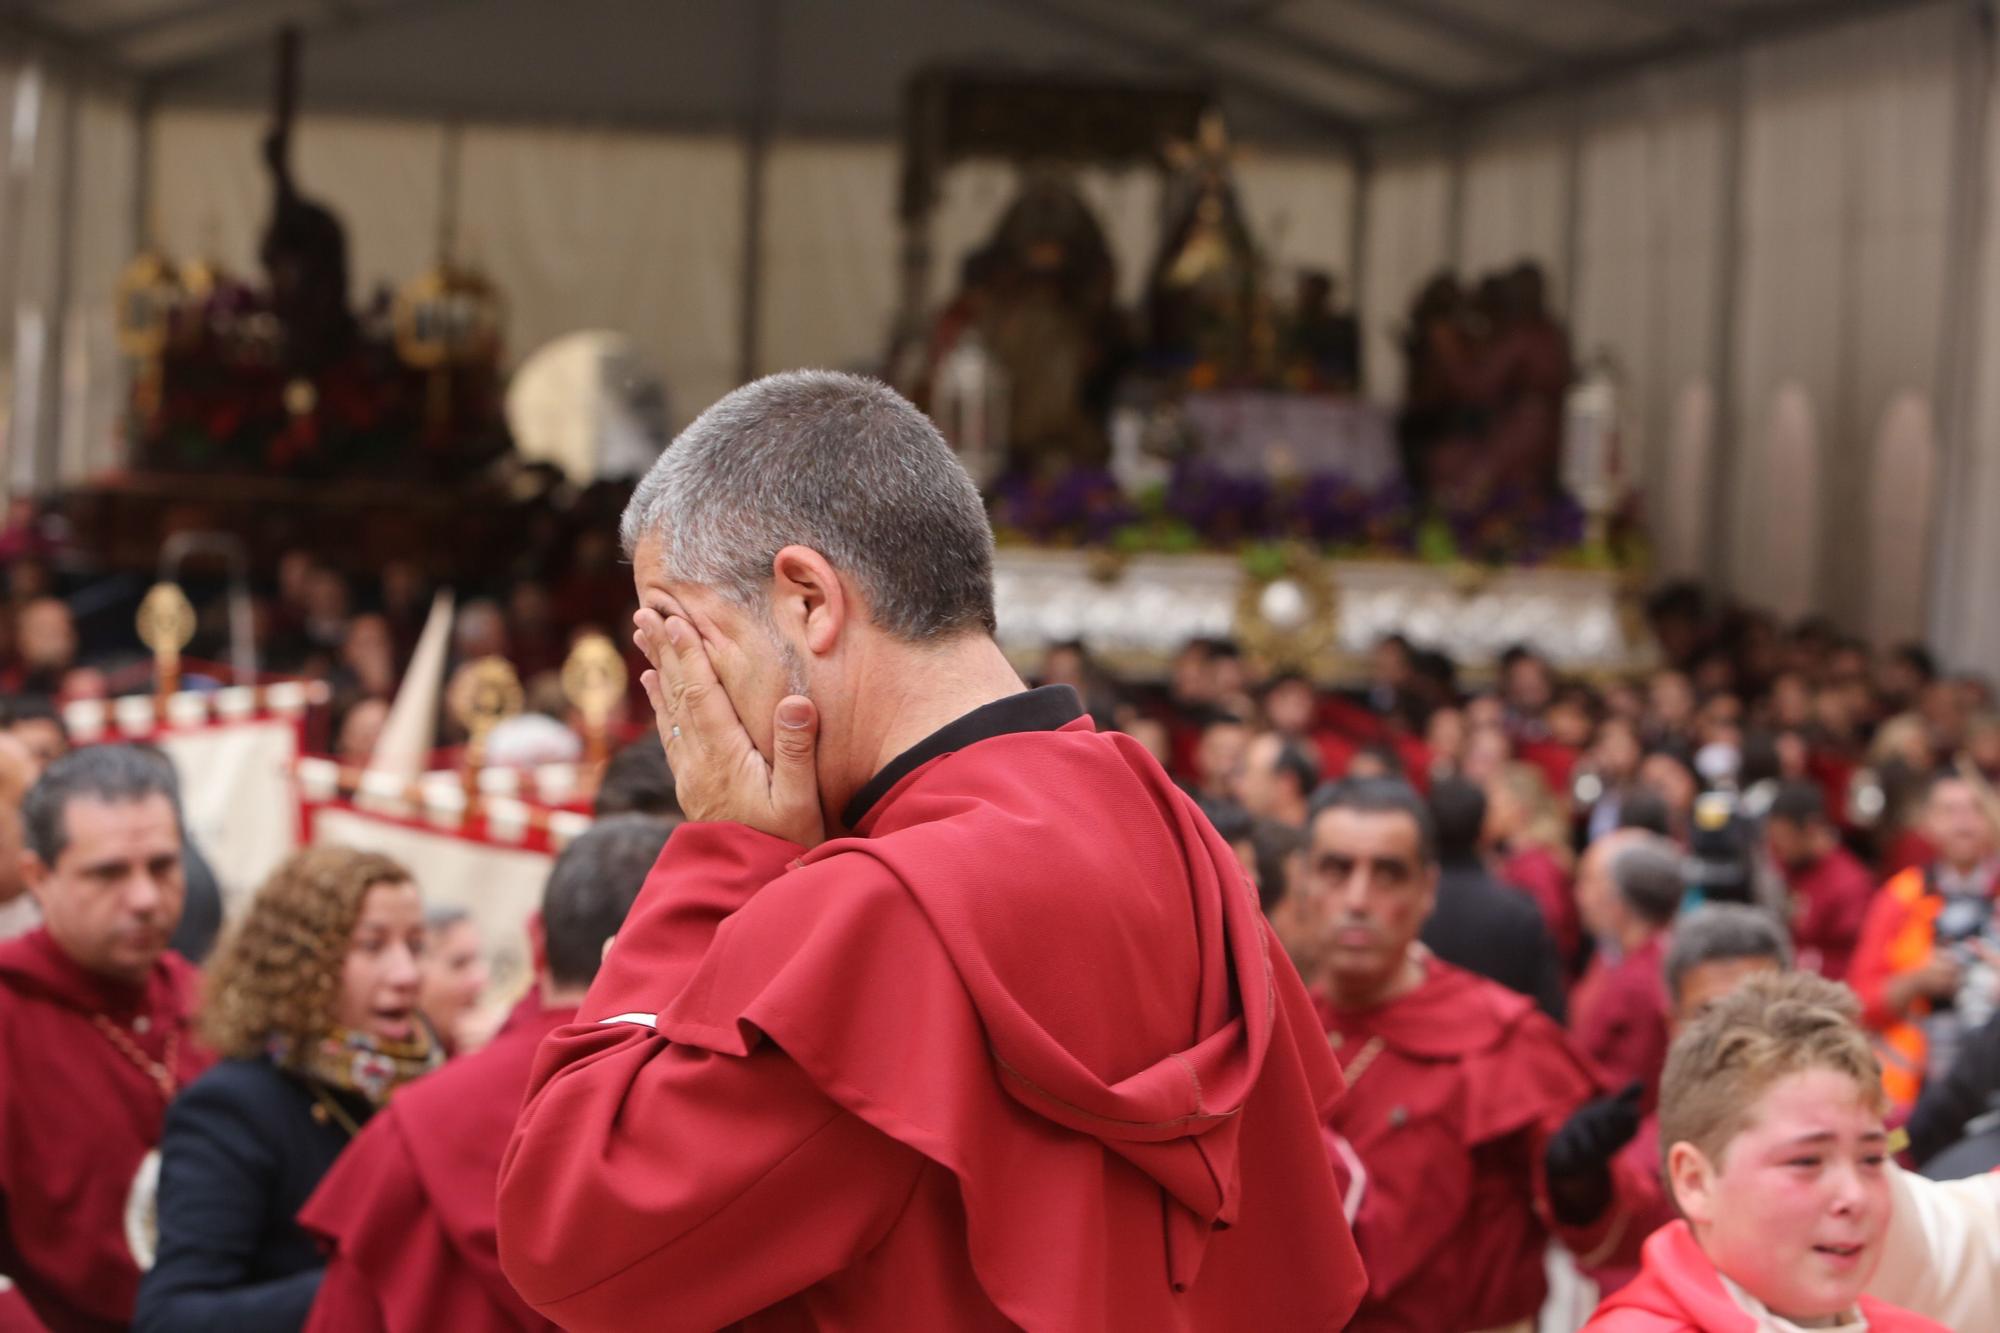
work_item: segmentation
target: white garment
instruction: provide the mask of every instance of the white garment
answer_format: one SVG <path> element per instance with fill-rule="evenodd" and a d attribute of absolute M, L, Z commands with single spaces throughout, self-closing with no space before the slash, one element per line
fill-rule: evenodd
<path fill-rule="evenodd" d="M 28 933 L 40 925 L 41 917 L 37 903 L 31 894 L 24 892 L 12 900 L 0 904 L 0 940 L 10 939 Z"/>
<path fill-rule="evenodd" d="M 1867 1319 L 1857 1311 L 1850 1311 L 1839 1324 L 1811 1330 L 1775 1314 L 1754 1297 L 1727 1277 L 1717 1273 L 1724 1289 L 1738 1306 L 1757 1320 L 1756 1327 L 1760 1333 L 1865 1333 L 1868 1327 Z"/>
<path fill-rule="evenodd" d="M 1875 1298 L 1923 1315 L 1956 1330 L 2000 1330 L 2000 1174 L 1988 1174 L 1963 1180 L 1939 1182 L 1891 1167 L 1894 1211 L 1881 1263 L 1867 1290 Z"/>

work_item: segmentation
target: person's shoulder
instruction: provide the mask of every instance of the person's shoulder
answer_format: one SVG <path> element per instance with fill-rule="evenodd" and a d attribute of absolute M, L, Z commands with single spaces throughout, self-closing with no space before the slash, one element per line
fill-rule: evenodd
<path fill-rule="evenodd" d="M 295 1105 L 302 1096 L 295 1080 L 264 1058 L 232 1058 L 219 1061 L 181 1091 L 168 1110 L 169 1122 L 209 1118 L 229 1118 L 255 1124 L 270 1112 Z"/>

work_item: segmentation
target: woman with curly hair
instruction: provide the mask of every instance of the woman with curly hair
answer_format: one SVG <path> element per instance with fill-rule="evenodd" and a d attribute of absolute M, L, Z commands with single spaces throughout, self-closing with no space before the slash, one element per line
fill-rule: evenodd
<path fill-rule="evenodd" d="M 408 872 L 388 857 L 341 847 L 315 847 L 291 856 L 265 883 L 208 968 L 202 1023 L 206 1040 L 224 1060 L 185 1090 L 169 1109 L 161 1144 L 157 1260 L 142 1281 L 134 1325 L 136 1330 L 298 1330 L 304 1325 L 320 1282 L 323 1258 L 293 1217 L 350 1140 L 397 1086 L 437 1065 L 441 1052 L 417 1011 L 426 928 L 421 900 Z"/>

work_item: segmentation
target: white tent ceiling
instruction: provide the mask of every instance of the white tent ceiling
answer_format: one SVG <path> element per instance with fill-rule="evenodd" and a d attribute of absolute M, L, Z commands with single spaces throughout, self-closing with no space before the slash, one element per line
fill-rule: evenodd
<path fill-rule="evenodd" d="M 272 32 L 290 22 L 307 31 L 305 105 L 316 110 L 375 110 L 489 118 L 562 118 L 715 128 L 756 118 L 785 133 L 881 133 L 894 128 L 905 78 L 932 62 L 1207 80 L 1219 90 L 1236 123 L 1263 138 L 1323 138 L 1475 113 L 1501 100 L 1909 5 L 1923 0 L 739 0 L 0 0 L 0 29 L 133 79 L 159 102 L 261 102 L 270 86 Z"/>

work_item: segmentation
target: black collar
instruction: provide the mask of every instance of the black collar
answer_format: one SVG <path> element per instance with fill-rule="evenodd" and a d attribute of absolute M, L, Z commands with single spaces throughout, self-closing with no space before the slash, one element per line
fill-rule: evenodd
<path fill-rule="evenodd" d="M 849 830 L 855 829 L 889 790 L 913 771 L 932 760 L 964 748 L 979 741 L 1013 733 L 1058 730 L 1084 715 L 1077 693 L 1067 685 L 1049 685 L 1007 696 L 979 707 L 939 729 L 889 762 L 856 793 L 843 809 L 842 822 Z"/>

